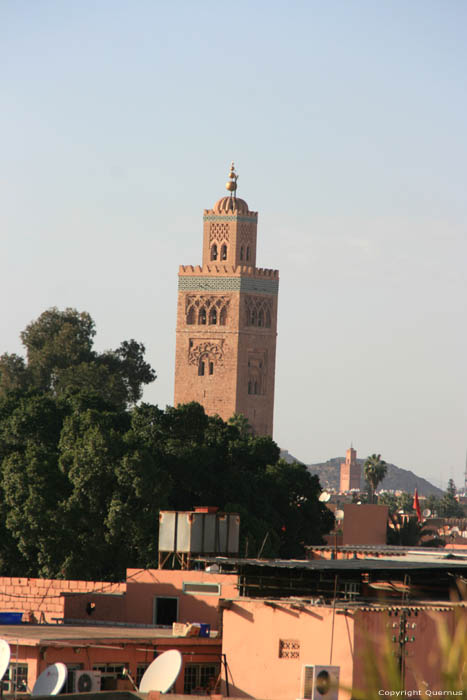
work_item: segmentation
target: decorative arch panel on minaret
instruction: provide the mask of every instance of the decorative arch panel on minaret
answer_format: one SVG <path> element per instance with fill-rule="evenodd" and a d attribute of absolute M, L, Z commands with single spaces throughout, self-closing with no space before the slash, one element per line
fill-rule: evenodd
<path fill-rule="evenodd" d="M 236 197 L 237 175 L 232 163 L 227 186 L 230 196 L 223 197 L 210 209 L 204 211 L 203 266 L 180 266 L 179 273 L 175 382 L 175 405 L 198 400 L 209 414 L 219 414 L 225 421 L 235 413 L 244 413 L 255 433 L 271 435 L 273 422 L 275 355 L 277 327 L 277 303 L 279 276 L 277 270 L 256 268 L 256 242 L 258 214 L 250 211 L 246 202 Z"/>

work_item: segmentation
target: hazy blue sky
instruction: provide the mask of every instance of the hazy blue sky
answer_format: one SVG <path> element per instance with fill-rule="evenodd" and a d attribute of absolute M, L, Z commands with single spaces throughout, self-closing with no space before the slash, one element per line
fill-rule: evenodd
<path fill-rule="evenodd" d="M 259 215 L 258 265 L 281 269 L 274 438 L 303 461 L 312 462 L 343 454 L 352 440 L 360 457 L 379 451 L 384 458 L 444 486 L 450 476 L 462 483 L 467 445 L 467 134 L 467 4 L 464 0 L 220 1 L 94 0 L 4 0 L 0 4 L 0 220 L 2 244 L 0 352 L 22 352 L 19 331 L 51 305 L 87 310 L 97 323 L 97 348 L 110 348 L 131 337 L 143 342 L 159 377 L 144 398 L 165 407 L 173 401 L 174 341 L 178 265 L 201 263 L 202 212 L 222 196 L 231 159 L 239 171 L 239 193 Z"/>

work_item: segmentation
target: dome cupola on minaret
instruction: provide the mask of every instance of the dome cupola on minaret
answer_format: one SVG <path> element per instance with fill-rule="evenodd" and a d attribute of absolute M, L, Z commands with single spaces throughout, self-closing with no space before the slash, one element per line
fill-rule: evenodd
<path fill-rule="evenodd" d="M 234 161 L 232 161 L 229 174 L 229 179 L 225 185 L 226 189 L 230 192 L 230 196 L 223 197 L 217 201 L 213 208 L 213 211 L 218 214 L 228 214 L 229 212 L 241 214 L 246 214 L 249 212 L 248 205 L 243 199 L 238 199 L 236 195 L 238 175 L 235 171 Z"/>

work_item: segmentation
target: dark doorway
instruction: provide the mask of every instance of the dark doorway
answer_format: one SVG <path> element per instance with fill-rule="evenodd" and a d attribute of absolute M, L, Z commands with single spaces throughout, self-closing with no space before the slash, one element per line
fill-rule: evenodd
<path fill-rule="evenodd" d="M 154 600 L 154 625 L 170 626 L 178 620 L 178 597 L 156 597 Z"/>

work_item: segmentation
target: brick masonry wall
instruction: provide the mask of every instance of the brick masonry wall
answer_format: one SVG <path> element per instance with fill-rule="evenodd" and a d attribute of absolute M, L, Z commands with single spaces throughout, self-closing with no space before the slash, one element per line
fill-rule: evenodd
<path fill-rule="evenodd" d="M 65 598 L 63 594 L 70 593 L 87 593 L 91 592 L 122 593 L 126 591 L 126 584 L 116 584 L 101 582 L 37 579 L 22 577 L 1 577 L 0 582 L 0 612 L 23 612 L 23 622 L 34 621 L 52 623 L 54 618 L 64 618 L 64 612 Z"/>

